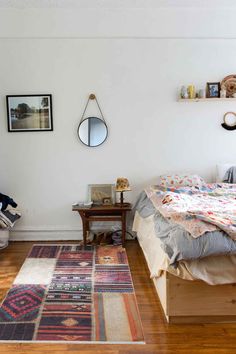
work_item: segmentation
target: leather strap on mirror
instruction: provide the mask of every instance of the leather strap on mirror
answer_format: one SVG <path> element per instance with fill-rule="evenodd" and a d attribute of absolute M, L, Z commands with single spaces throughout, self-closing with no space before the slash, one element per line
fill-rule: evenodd
<path fill-rule="evenodd" d="M 95 95 L 96 94 L 90 94 L 87 101 L 86 105 L 81 118 L 80 123 L 84 120 L 85 113 L 87 109 L 88 105 L 90 101 L 91 100 L 95 100 L 96 103 L 100 112 L 102 120 L 106 123 L 101 109 L 97 99 Z"/>

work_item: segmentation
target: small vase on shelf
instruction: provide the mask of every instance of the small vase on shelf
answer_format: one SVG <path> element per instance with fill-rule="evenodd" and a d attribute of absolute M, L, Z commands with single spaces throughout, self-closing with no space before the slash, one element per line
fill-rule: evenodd
<path fill-rule="evenodd" d="M 188 91 L 186 86 L 182 86 L 181 89 L 180 96 L 182 99 L 186 99 L 190 96 L 188 96 Z"/>
<path fill-rule="evenodd" d="M 193 85 L 189 85 L 188 88 L 188 96 L 190 99 L 194 99 L 196 97 L 195 86 Z"/>
<path fill-rule="evenodd" d="M 226 98 L 226 93 L 227 93 L 225 88 L 223 86 L 220 91 L 220 98 Z"/>

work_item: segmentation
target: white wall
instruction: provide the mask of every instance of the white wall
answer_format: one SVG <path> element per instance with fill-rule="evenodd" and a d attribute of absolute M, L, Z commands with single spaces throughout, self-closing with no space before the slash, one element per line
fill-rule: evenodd
<path fill-rule="evenodd" d="M 236 102 L 226 102 L 178 103 L 176 99 L 178 90 L 182 84 L 194 83 L 199 88 L 204 87 L 207 81 L 219 81 L 226 75 L 236 72 L 236 35 L 229 24 L 228 39 L 219 39 L 220 35 L 213 22 L 208 21 L 208 32 L 204 18 L 202 24 L 206 32 L 201 31 L 201 10 L 197 8 L 198 23 L 194 20 L 190 38 L 184 38 L 187 13 L 193 18 L 192 9 L 185 9 L 183 14 L 166 9 L 161 21 L 165 23 L 170 14 L 177 20 L 158 38 L 159 22 L 150 39 L 144 29 L 144 38 L 135 37 L 139 17 L 134 16 L 134 27 L 129 23 L 130 32 L 121 39 L 122 26 L 96 21 L 96 25 L 91 25 L 91 12 L 77 12 L 78 18 L 84 19 L 90 38 L 79 38 L 77 21 L 74 28 L 75 38 L 63 27 L 50 27 L 49 15 L 41 22 L 42 36 L 38 33 L 40 21 L 33 22 L 36 10 L 20 10 L 0 9 L 0 100 L 0 158 L 1 164 L 0 191 L 14 197 L 19 204 L 23 216 L 16 226 L 15 237 L 31 236 L 43 238 L 51 234 L 59 238 L 68 235 L 75 237 L 81 228 L 79 217 L 71 211 L 71 203 L 86 198 L 87 185 L 91 183 L 114 183 L 118 176 L 124 176 L 129 178 L 133 191 L 127 194 L 130 200 L 134 200 L 139 191 L 145 186 L 156 181 L 158 175 L 168 172 L 188 171 L 198 173 L 209 180 L 213 179 L 215 164 L 219 162 L 235 161 L 236 131 L 229 132 L 220 127 L 225 111 L 236 110 Z M 5 94 L 32 94 L 51 93 L 53 97 L 54 132 L 7 133 Z M 87 148 L 79 142 L 76 132 L 89 93 L 97 95 L 109 128 L 108 142 L 97 148 Z M 51 17 L 64 19 L 63 14 L 51 9 Z M 175 39 L 176 23 L 185 23 Z M 41 18 L 46 9 L 38 11 L 37 19 Z M 160 12 L 153 11 L 152 18 L 158 15 L 160 20 Z M 94 38 L 99 25 L 103 30 Z M 118 19 L 117 12 L 113 11 L 113 17 Z M 221 12 L 213 14 L 213 21 Z M 107 38 L 101 38 L 101 33 L 106 34 Z M 204 39 L 196 38 L 204 34 Z M 111 32 L 106 32 L 110 25 Z M 27 18 L 28 22 L 20 21 Z"/>

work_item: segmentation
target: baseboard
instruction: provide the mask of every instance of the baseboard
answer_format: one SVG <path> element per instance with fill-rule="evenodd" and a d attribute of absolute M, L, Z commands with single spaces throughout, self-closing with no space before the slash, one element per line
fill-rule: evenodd
<path fill-rule="evenodd" d="M 10 241 L 53 241 L 72 240 L 82 240 L 82 230 L 11 230 L 10 233 Z"/>
<path fill-rule="evenodd" d="M 10 235 L 9 240 L 12 241 L 53 241 L 82 240 L 83 236 L 82 235 L 82 230 L 74 230 L 76 229 L 67 230 L 45 229 L 46 230 L 34 229 L 16 230 L 12 229 L 14 230 L 10 230 Z M 129 234 L 125 234 L 127 239 L 132 239 Z"/>

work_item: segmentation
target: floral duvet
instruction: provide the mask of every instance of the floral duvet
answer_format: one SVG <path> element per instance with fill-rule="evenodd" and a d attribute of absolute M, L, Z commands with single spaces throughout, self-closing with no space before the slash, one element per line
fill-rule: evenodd
<path fill-rule="evenodd" d="M 236 240 L 236 184 L 207 184 L 201 187 L 180 187 L 166 188 L 159 186 L 152 186 L 146 189 L 145 192 L 155 207 L 165 218 L 169 218 L 174 222 L 180 225 L 193 236 L 192 237 L 196 238 L 209 231 L 213 231 L 219 229 L 223 230 L 224 232 L 234 240 Z"/>

